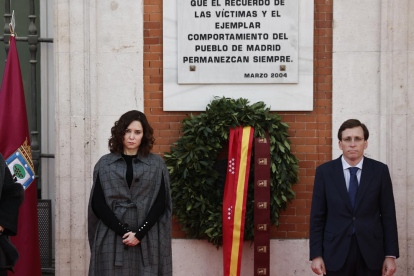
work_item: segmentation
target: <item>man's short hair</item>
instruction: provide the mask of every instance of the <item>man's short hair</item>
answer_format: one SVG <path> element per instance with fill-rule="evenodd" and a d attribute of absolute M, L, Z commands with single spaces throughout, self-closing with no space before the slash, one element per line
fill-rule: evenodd
<path fill-rule="evenodd" d="M 350 119 L 346 121 L 345 121 L 340 127 L 338 131 L 338 138 L 341 142 L 342 140 L 342 132 L 346 129 L 357 127 L 362 127 L 364 135 L 364 140 L 368 140 L 369 136 L 369 132 L 366 126 L 356 119 Z"/>

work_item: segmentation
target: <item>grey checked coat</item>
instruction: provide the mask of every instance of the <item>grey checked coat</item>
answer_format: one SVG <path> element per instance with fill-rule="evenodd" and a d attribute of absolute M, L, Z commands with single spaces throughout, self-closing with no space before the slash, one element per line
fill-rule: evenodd
<path fill-rule="evenodd" d="M 137 159 L 133 158 L 133 181 L 130 189 L 125 178 L 127 166 L 125 160 L 119 155 L 111 153 L 102 157 L 95 166 L 93 177 L 94 182 L 88 208 L 88 231 L 91 254 L 89 276 L 110 276 L 114 275 L 133 276 L 164 276 L 172 275 L 171 229 L 172 209 L 168 172 L 163 159 L 159 156 L 151 153 L 145 157 L 139 154 Z M 161 177 L 164 177 L 166 195 L 165 210 L 157 222 L 136 247 L 124 246 L 120 236 L 110 229 L 96 217 L 91 207 L 91 201 L 98 173 L 106 202 L 120 221 L 124 224 L 128 224 L 131 230 L 135 230 L 142 225 L 156 199 L 161 183 Z"/>

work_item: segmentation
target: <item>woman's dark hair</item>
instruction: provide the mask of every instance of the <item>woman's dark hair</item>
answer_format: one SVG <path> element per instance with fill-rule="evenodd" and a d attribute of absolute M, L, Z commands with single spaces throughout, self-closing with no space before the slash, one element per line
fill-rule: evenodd
<path fill-rule="evenodd" d="M 114 126 L 111 129 L 111 136 L 109 140 L 108 145 L 110 152 L 114 153 L 119 154 L 123 152 L 123 140 L 126 130 L 130 124 L 134 121 L 138 121 L 142 124 L 143 130 L 143 137 L 138 151 L 144 156 L 148 155 L 153 147 L 155 140 L 153 136 L 153 129 L 149 124 L 147 120 L 145 115 L 141 112 L 136 110 L 132 110 L 127 112 L 121 116 L 119 120 L 115 122 Z"/>
<path fill-rule="evenodd" d="M 338 138 L 341 142 L 342 140 L 342 133 L 345 129 L 357 127 L 362 127 L 364 135 L 364 140 L 368 140 L 369 136 L 369 132 L 366 126 L 356 119 L 350 119 L 346 121 L 340 126 L 340 127 L 338 131 Z"/>

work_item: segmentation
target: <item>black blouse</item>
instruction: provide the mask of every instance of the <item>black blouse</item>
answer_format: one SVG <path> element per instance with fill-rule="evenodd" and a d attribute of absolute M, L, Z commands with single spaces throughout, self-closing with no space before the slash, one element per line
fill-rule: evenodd
<path fill-rule="evenodd" d="M 162 177 L 161 186 L 156 199 L 147 216 L 144 223 L 137 229 L 129 229 L 119 221 L 108 205 L 106 203 L 104 194 L 100 183 L 99 174 L 95 183 L 95 187 L 92 199 L 92 209 L 96 216 L 107 226 L 120 236 L 122 236 L 129 232 L 129 230 L 136 232 L 135 236 L 139 241 L 143 238 L 157 221 L 164 211 L 165 207 L 165 186 L 164 177 Z M 132 162 L 133 158 L 137 158 L 137 155 L 122 155 L 127 164 L 126 178 L 129 189 L 130 188 L 133 180 L 133 169 Z"/>

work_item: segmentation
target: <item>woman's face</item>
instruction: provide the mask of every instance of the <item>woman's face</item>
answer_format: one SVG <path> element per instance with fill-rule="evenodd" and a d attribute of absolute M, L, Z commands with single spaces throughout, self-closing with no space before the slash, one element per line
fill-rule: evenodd
<path fill-rule="evenodd" d="M 137 121 L 133 121 L 127 128 L 125 132 L 123 139 L 124 150 L 124 154 L 130 155 L 134 155 L 137 154 L 140 145 L 143 137 L 143 128 L 141 122 Z"/>

